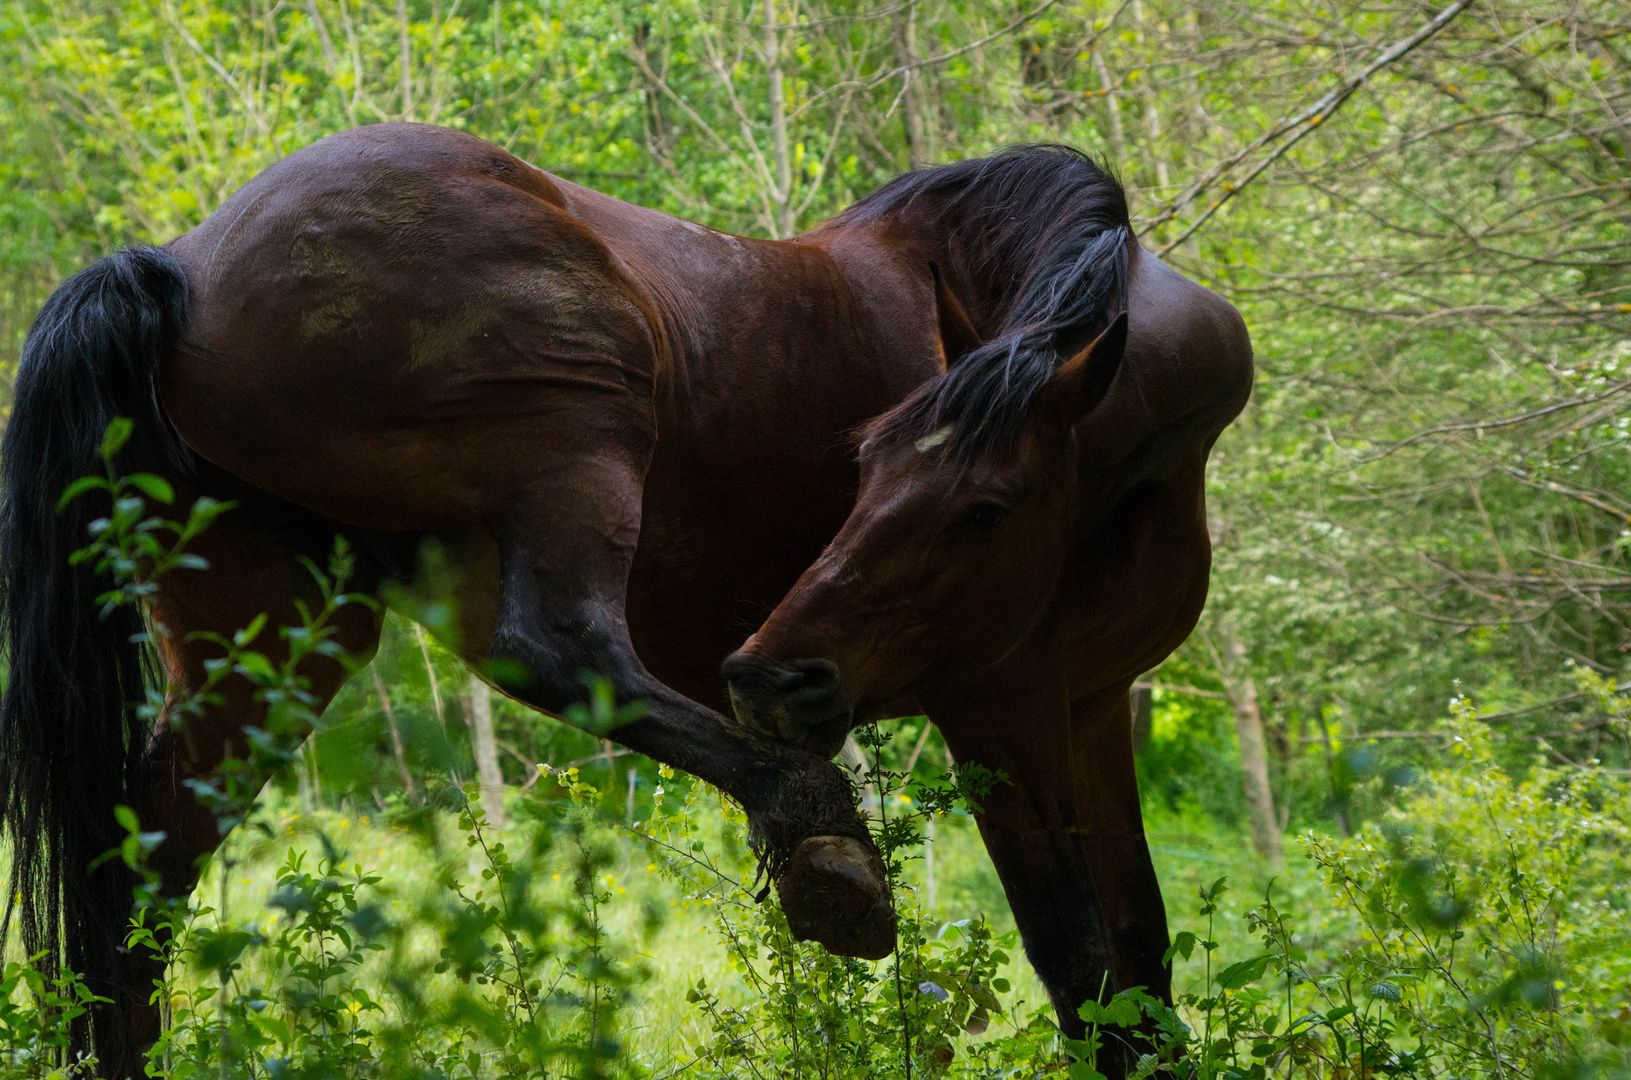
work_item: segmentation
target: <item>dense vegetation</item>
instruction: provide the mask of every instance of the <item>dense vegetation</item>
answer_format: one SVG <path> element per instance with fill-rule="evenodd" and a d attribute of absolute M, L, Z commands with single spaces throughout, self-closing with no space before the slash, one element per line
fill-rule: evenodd
<path fill-rule="evenodd" d="M 1623 694 L 1631 625 L 1631 12 L 1614 0 L 1082 2 L 704 0 L 97 2 L 9 0 L 0 15 L 0 337 L 13 358 L 32 312 L 61 277 L 120 244 L 183 232 L 271 160 L 331 131 L 385 119 L 418 119 L 466 128 L 574 181 L 729 230 L 786 237 L 903 169 L 1041 139 L 1072 143 L 1110 160 L 1128 184 L 1143 242 L 1246 313 L 1260 362 L 1255 400 L 1215 450 L 1210 510 L 1217 551 L 1212 602 L 1193 640 L 1157 673 L 1140 777 L 1175 924 L 1201 936 L 1177 941 L 1191 1060 L 1218 1075 L 1305 1068 L 1319 1075 L 1536 1075 L 1547 1069 L 1623 1068 L 1631 1033 L 1631 940 L 1625 893 L 1631 733 Z M 906 720 L 869 750 L 874 806 L 937 823 L 930 849 L 900 838 L 901 873 L 918 888 L 900 965 L 843 965 L 789 942 L 774 913 L 745 903 L 741 831 L 710 797 L 581 733 L 495 702 L 493 741 L 473 751 L 485 701 L 436 643 L 393 621 L 381 655 L 287 758 L 286 783 L 252 811 L 264 827 L 230 846 L 184 922 L 164 1067 L 172 1074 L 391 1071 L 483 1075 L 894 1076 L 945 1068 L 994 1077 L 1065 1068 L 964 814 L 926 815 L 927 785 L 946 768 L 934 735 Z M 23 967 L 9 971 L 8 1069 L 43 1076 L 64 1011 L 23 1008 Z M 485 771 L 487 801 L 444 798 Z M 544 778 L 533 762 L 580 770 Z"/>

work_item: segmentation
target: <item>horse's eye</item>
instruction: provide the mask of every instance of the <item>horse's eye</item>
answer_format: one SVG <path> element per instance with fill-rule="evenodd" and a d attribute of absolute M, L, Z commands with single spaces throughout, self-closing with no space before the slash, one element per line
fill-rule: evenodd
<path fill-rule="evenodd" d="M 972 529 L 984 532 L 994 531 L 1007 521 L 1011 514 L 1011 510 L 1002 504 L 991 501 L 982 501 L 973 504 L 965 510 L 960 519 L 960 523 Z"/>

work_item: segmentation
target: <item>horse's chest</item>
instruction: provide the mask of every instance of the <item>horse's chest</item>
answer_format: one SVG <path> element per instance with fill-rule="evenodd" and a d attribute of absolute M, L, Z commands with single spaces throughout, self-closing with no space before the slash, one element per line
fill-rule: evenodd
<path fill-rule="evenodd" d="M 1183 642 L 1196 623 L 1205 600 L 1210 564 L 1210 545 L 1197 493 L 1189 484 L 1165 485 L 1131 493 L 1120 508 L 1071 551 L 1062 569 L 1057 606 L 1058 625 L 1073 685 L 1090 689 L 1152 668 Z"/>

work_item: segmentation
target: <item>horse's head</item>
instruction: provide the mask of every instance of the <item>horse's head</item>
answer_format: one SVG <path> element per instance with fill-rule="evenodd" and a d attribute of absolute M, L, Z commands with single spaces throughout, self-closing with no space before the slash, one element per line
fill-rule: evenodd
<path fill-rule="evenodd" d="M 836 753 L 853 724 L 910 710 L 919 693 L 996 663 L 1021 643 L 1041 618 L 1054 594 L 1076 508 L 1077 456 L 1073 429 L 1105 396 L 1122 360 L 1128 330 L 1124 313 L 1055 370 L 1052 358 L 1016 398 L 1011 367 L 988 346 L 978 347 L 966 363 L 984 363 L 988 370 L 960 372 L 954 363 L 944 375 L 868 426 L 860 450 L 861 480 L 856 504 L 840 532 L 764 623 L 723 667 L 741 721 L 820 753 Z M 942 285 L 942 337 L 948 357 L 971 332 Z M 960 376 L 963 386 L 937 385 Z M 948 328 L 947 303 L 955 314 Z"/>

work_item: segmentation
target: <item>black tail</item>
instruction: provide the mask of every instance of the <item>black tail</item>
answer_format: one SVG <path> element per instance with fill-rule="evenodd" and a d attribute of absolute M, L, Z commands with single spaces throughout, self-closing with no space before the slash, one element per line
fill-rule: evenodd
<path fill-rule="evenodd" d="M 50 970 L 65 964 L 118 1004 L 95 1009 L 90 1032 L 78 1031 L 76 1051 L 94 1044 L 103 1064 L 99 1075 L 116 1075 L 134 1063 L 129 1006 L 146 1001 L 151 989 L 133 986 L 131 959 L 120 955 L 132 903 L 132 876 L 117 858 L 90 872 L 91 863 L 123 839 L 113 813 L 119 803 L 138 804 L 139 764 L 148 733 L 135 707 L 142 701 L 148 657 L 141 614 L 126 605 L 102 618 L 96 598 L 108 588 L 85 563 L 70 567 L 69 556 L 87 543 L 87 524 L 107 512 L 106 495 L 85 495 L 58 513 L 62 490 L 81 476 L 102 473 L 99 446 L 110 420 L 125 415 L 136 427 L 118 462 L 123 471 L 156 466 L 182 453 L 157 403 L 157 364 L 180 340 L 187 320 L 188 282 L 180 265 L 164 250 L 137 246 L 113 255 L 74 276 L 50 297 L 31 326 L 17 374 L 12 414 L 0 446 L 0 622 L 10 671 L 0 708 L 0 814 L 13 851 L 11 895 L 28 953 L 45 952 Z"/>

